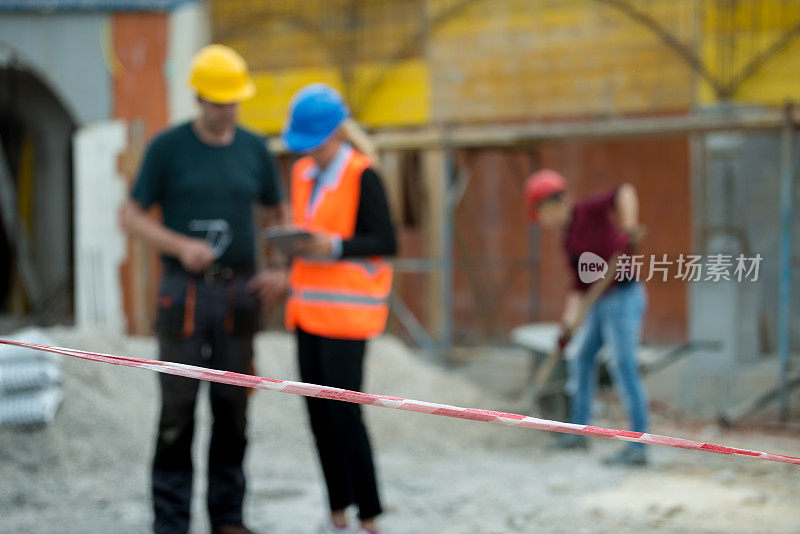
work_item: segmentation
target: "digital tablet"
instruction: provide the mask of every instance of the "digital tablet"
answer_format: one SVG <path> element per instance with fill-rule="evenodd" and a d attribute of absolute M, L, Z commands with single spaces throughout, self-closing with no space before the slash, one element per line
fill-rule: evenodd
<path fill-rule="evenodd" d="M 291 255 L 294 251 L 295 245 L 298 241 L 306 240 L 311 238 L 312 234 L 305 230 L 294 227 L 274 227 L 264 230 L 263 235 L 270 245 L 287 255 Z"/>

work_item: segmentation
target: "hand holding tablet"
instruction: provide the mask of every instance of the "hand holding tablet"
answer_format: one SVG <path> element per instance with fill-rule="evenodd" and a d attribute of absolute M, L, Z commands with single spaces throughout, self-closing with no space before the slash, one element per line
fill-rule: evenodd
<path fill-rule="evenodd" d="M 283 226 L 279 227 L 272 227 L 265 230 L 262 235 L 268 242 L 268 243 L 287 256 L 291 256 L 295 255 L 298 247 L 302 242 L 310 241 L 313 237 L 312 233 L 300 228 L 292 226 Z"/>

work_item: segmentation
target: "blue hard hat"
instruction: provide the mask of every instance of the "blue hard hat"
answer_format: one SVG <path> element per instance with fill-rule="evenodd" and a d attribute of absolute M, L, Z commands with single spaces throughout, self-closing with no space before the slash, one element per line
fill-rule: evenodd
<path fill-rule="evenodd" d="M 349 115 L 349 109 L 339 92 L 329 85 L 322 83 L 313 83 L 302 88 L 293 96 L 289 106 L 289 115 L 287 123 L 284 127 L 282 134 L 284 141 L 292 152 L 307 152 L 320 146 L 329 139 L 341 124 Z"/>

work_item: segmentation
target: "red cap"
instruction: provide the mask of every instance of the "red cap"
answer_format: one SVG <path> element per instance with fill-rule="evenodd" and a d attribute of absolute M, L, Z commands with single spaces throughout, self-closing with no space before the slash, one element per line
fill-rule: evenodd
<path fill-rule="evenodd" d="M 539 203 L 549 197 L 557 193 L 565 191 L 567 187 L 566 179 L 559 173 L 553 170 L 547 169 L 543 169 L 534 173 L 526 180 L 525 187 L 525 193 L 528 210 L 529 218 L 531 222 L 536 222 L 537 218 L 537 208 Z"/>

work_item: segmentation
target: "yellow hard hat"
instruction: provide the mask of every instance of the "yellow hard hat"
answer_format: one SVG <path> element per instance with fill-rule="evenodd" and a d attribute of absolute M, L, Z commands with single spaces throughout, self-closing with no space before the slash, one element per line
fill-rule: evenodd
<path fill-rule="evenodd" d="M 201 49 L 194 57 L 189 80 L 189 85 L 195 89 L 200 97 L 211 102 L 222 104 L 240 102 L 250 98 L 255 95 L 256 89 L 249 75 L 246 62 L 236 51 L 224 45 L 212 44 Z"/>

